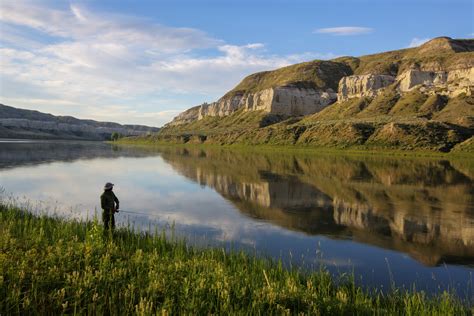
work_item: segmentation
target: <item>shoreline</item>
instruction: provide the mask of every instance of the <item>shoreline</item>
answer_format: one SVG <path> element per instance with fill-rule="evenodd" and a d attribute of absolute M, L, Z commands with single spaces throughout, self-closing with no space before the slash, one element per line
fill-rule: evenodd
<path fill-rule="evenodd" d="M 0 313 L 27 313 L 33 311 L 48 313 L 101 313 L 105 312 L 124 313 L 216 313 L 220 314 L 237 313 L 283 313 L 336 314 L 359 313 L 416 314 L 421 313 L 451 315 L 472 313 L 472 302 L 463 300 L 452 293 L 444 292 L 432 297 L 421 291 L 400 289 L 395 289 L 390 293 L 384 293 L 379 289 L 364 289 L 354 284 L 354 275 L 333 278 L 323 269 L 308 274 L 296 268 L 284 269 L 281 262 L 257 257 L 240 251 L 226 251 L 222 248 L 199 249 L 188 245 L 183 241 L 172 240 L 157 232 L 153 235 L 135 232 L 129 229 L 117 229 L 113 237 L 104 233 L 102 226 L 96 221 L 72 221 L 41 215 L 34 215 L 23 209 L 0 202 L 1 244 L 5 254 L 0 257 L 3 265 Z"/>
<path fill-rule="evenodd" d="M 443 152 L 419 149 L 412 150 L 408 150 L 385 148 L 375 148 L 349 147 L 345 148 L 331 147 L 322 147 L 295 145 L 277 145 L 259 144 L 255 145 L 245 144 L 226 144 L 222 145 L 218 144 L 194 143 L 181 143 L 141 140 L 133 140 L 125 138 L 114 142 L 112 141 L 106 141 L 113 145 L 122 145 L 146 148 L 161 147 L 190 148 L 215 149 L 226 149 L 247 152 L 259 152 L 270 153 L 272 152 L 282 154 L 289 153 L 319 155 L 331 155 L 338 154 L 350 156 L 373 156 L 405 158 L 438 158 L 453 159 L 474 158 L 474 152 L 466 151 Z"/>

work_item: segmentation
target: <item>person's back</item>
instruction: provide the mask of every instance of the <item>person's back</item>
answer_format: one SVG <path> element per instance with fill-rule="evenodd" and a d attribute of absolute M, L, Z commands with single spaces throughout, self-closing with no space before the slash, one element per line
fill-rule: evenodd
<path fill-rule="evenodd" d="M 101 204 L 101 208 L 103 209 L 102 218 L 105 229 L 109 229 L 110 228 L 115 229 L 115 223 L 114 212 L 118 212 L 119 206 L 119 201 L 112 190 L 114 185 L 114 184 L 110 183 L 106 183 L 103 194 L 100 196 Z"/>

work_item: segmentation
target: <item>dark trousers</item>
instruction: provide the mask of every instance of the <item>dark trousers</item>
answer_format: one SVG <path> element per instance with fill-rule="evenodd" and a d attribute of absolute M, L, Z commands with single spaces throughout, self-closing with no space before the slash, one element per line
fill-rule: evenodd
<path fill-rule="evenodd" d="M 115 229 L 115 224 L 114 211 L 112 210 L 103 210 L 102 217 L 104 227 L 107 231 L 110 227 L 112 230 Z"/>

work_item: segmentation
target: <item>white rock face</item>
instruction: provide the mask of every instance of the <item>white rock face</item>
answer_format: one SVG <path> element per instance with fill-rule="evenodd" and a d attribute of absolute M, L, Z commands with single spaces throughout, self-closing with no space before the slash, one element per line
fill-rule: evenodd
<path fill-rule="evenodd" d="M 185 124 L 190 123 L 197 120 L 199 114 L 200 106 L 195 106 L 181 113 L 177 116 L 170 122 L 165 125 L 170 126 L 176 126 Z"/>
<path fill-rule="evenodd" d="M 289 116 L 298 116 L 311 114 L 319 111 L 336 100 L 337 94 L 331 89 L 324 91 L 313 89 L 290 87 L 278 87 L 266 89 L 255 93 L 241 95 L 237 95 L 229 99 L 220 100 L 209 104 L 206 103 L 200 106 L 198 118 L 199 120 L 207 116 L 224 116 L 229 115 L 240 109 L 244 109 L 244 111 L 255 111 L 260 110 L 268 113 Z"/>
<path fill-rule="evenodd" d="M 229 99 L 222 100 L 222 99 L 216 102 L 210 103 L 205 103 L 200 106 L 198 117 L 198 120 L 200 120 L 207 116 L 218 116 L 220 117 L 229 115 L 236 111 L 242 107 L 242 96 L 237 95 Z"/>
<path fill-rule="evenodd" d="M 323 91 L 312 89 L 301 89 L 289 87 L 281 87 L 272 89 L 273 95 L 269 110 L 267 107 L 266 111 L 270 113 L 288 116 L 298 116 L 312 114 L 320 111 L 330 104 L 336 101 L 337 95 L 332 89 L 330 89 Z"/>
<path fill-rule="evenodd" d="M 474 84 L 474 67 L 466 68 L 445 71 L 425 71 L 413 69 L 408 70 L 401 74 L 397 78 L 399 91 L 403 92 L 407 92 L 415 89 L 419 89 L 424 92 L 435 92 L 451 96 L 455 96 L 464 93 L 471 94 Z"/>
<path fill-rule="evenodd" d="M 341 102 L 353 98 L 367 97 L 372 98 L 380 94 L 387 87 L 395 83 L 399 92 L 404 93 L 418 88 L 422 93 L 436 93 L 454 97 L 462 93 L 471 95 L 474 88 L 474 67 L 468 67 L 444 71 L 430 66 L 430 70 L 410 69 L 397 76 L 368 74 L 364 75 L 355 75 L 343 77 L 339 82 L 337 95 L 332 89 L 322 90 L 307 88 L 290 87 L 292 86 L 270 88 L 253 93 L 240 94 L 211 103 L 206 103 L 188 110 L 177 116 L 169 125 L 179 125 L 202 119 L 208 116 L 217 117 L 227 116 L 241 109 L 245 111 L 258 111 L 285 116 L 301 116 L 316 113 L 336 101 Z"/>
<path fill-rule="evenodd" d="M 338 90 L 338 102 L 345 101 L 352 98 L 370 97 L 374 97 L 384 90 L 382 89 L 392 84 L 397 81 L 398 90 L 402 93 L 417 89 L 425 93 L 435 92 L 453 97 L 462 93 L 471 94 L 474 86 L 474 67 L 464 68 L 447 71 L 434 71 L 411 69 L 404 72 L 395 78 L 388 75 L 357 75 L 344 77 L 340 80 Z"/>
<path fill-rule="evenodd" d="M 369 74 L 367 75 L 356 75 L 343 77 L 339 82 L 337 98 L 338 102 L 345 101 L 352 98 L 370 97 L 374 97 L 383 90 L 380 90 L 390 85 L 395 82 L 395 77 L 388 75 L 377 75 Z"/>

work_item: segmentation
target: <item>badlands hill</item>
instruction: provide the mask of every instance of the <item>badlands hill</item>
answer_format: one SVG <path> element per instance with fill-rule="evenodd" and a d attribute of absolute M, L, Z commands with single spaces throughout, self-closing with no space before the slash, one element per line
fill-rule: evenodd
<path fill-rule="evenodd" d="M 19 138 L 42 139 L 66 139 L 89 140 L 110 140 L 111 134 L 115 132 L 125 136 L 136 136 L 159 131 L 159 128 L 137 125 L 122 125 L 117 123 L 78 119 L 70 116 L 56 116 L 49 114 L 36 111 L 26 110 L 0 104 L 0 138 Z"/>
<path fill-rule="evenodd" d="M 474 39 L 465 40 L 440 37 L 432 40 L 418 47 L 358 57 L 342 57 L 327 61 L 317 60 L 250 75 L 216 102 L 203 104 L 193 107 L 177 116 L 157 134 L 147 137 L 145 141 L 162 142 L 232 144 L 236 143 L 250 144 L 302 145 L 324 147 L 392 148 L 401 149 L 424 149 L 444 151 L 473 149 L 474 113 Z"/>

